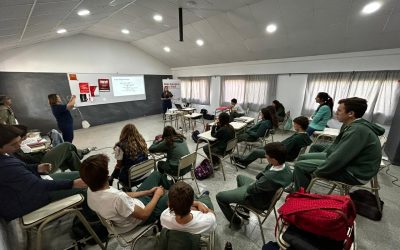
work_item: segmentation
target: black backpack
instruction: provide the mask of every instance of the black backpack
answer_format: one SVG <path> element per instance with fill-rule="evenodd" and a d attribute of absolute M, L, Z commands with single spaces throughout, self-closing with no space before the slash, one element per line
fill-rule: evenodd
<path fill-rule="evenodd" d="M 361 190 L 357 190 L 350 193 L 350 196 L 353 201 L 355 205 L 357 214 L 361 215 L 372 220 L 379 221 L 381 220 L 382 216 L 382 212 L 378 210 L 377 201 L 375 195 L 369 191 L 360 189 Z M 380 201 L 381 207 L 383 210 L 383 206 L 384 202 L 381 200 Z"/>
<path fill-rule="evenodd" d="M 197 130 L 196 130 L 194 131 L 193 131 L 191 136 L 195 143 L 196 142 L 197 144 L 199 137 L 198 139 L 198 135 L 201 133 Z"/>

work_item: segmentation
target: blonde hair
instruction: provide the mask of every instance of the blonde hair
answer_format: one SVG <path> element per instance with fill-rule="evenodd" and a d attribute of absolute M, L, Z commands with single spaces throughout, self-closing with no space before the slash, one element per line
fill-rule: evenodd
<path fill-rule="evenodd" d="M 123 127 L 123 128 L 120 135 L 119 142 L 121 143 L 125 143 L 126 147 L 125 149 L 127 152 L 131 157 L 134 157 L 139 153 L 149 154 L 148 153 L 147 145 L 143 137 L 138 131 L 134 124 L 128 124 Z"/>

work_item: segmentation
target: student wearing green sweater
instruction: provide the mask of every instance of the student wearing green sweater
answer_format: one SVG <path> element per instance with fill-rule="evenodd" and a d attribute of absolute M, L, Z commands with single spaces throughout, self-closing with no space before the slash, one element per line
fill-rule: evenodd
<path fill-rule="evenodd" d="M 355 97 L 340 100 L 336 114 L 338 121 L 343 123 L 339 134 L 331 145 L 324 152 L 318 153 L 311 153 L 302 155 L 296 163 L 294 173 L 295 191 L 302 187 L 306 188 L 310 182 L 312 176 L 322 177 L 328 179 L 343 182 L 352 185 L 358 185 L 367 183 L 378 172 L 382 155 L 380 143 L 378 136 L 383 135 L 385 130 L 381 127 L 375 124 L 369 122 L 361 118 L 367 109 L 367 100 Z"/>
<path fill-rule="evenodd" d="M 276 116 L 275 109 L 273 106 L 269 106 L 261 110 L 262 118 L 260 122 L 259 122 L 243 133 L 237 136 L 238 142 L 245 141 L 253 142 L 257 140 L 258 138 L 263 137 L 268 129 L 277 128 L 278 126 L 278 121 Z"/>
<path fill-rule="evenodd" d="M 307 130 L 308 135 L 311 137 L 315 130 L 316 131 L 320 131 L 324 130 L 328 122 L 332 117 L 333 111 L 333 100 L 327 93 L 323 92 L 319 92 L 316 98 L 315 99 L 318 104 L 319 102 L 319 106 L 312 116 L 311 115 L 312 120 Z"/>
<path fill-rule="evenodd" d="M 149 151 L 151 153 L 167 153 L 167 157 L 166 161 L 159 161 L 157 165 L 158 169 L 160 173 L 166 173 L 177 176 L 178 172 L 178 167 L 180 158 L 190 153 L 186 142 L 186 138 L 182 135 L 177 133 L 174 128 L 170 126 L 165 126 L 163 133 L 161 141 L 154 141 L 152 145 L 150 146 Z M 186 169 L 181 170 L 180 174 L 181 176 L 187 173 L 191 170 L 189 165 Z"/>
<path fill-rule="evenodd" d="M 305 131 L 307 129 L 309 122 L 307 117 L 301 116 L 293 119 L 293 126 L 296 132 L 292 135 L 286 139 L 281 142 L 286 148 L 287 152 L 286 161 L 294 161 L 298 156 L 301 149 L 311 144 L 312 142 L 310 138 Z M 249 154 L 244 157 L 234 157 L 236 163 L 238 167 L 244 169 L 254 161 L 261 158 L 265 157 L 264 147 L 259 147 L 252 150 Z"/>
<path fill-rule="evenodd" d="M 270 202 L 276 191 L 281 187 L 285 187 L 291 183 L 292 179 L 292 174 L 289 168 L 285 164 L 285 160 L 287 151 L 283 144 L 279 142 L 274 142 L 266 145 L 265 150 L 266 158 L 270 164 L 265 169 L 257 175 L 255 180 L 246 176 L 240 175 L 237 176 L 237 184 L 238 188 L 231 190 L 219 192 L 216 196 L 216 199 L 223 213 L 228 221 L 230 221 L 234 213 L 230 205 L 231 203 L 244 204 L 248 204 L 262 210 L 268 208 Z M 237 225 L 241 225 L 241 219 L 236 216 L 233 219 L 233 223 Z"/>

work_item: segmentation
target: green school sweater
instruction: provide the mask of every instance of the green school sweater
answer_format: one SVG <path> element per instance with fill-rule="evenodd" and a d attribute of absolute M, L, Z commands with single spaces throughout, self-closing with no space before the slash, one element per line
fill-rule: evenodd
<path fill-rule="evenodd" d="M 291 161 L 295 160 L 298 156 L 301 149 L 311 144 L 312 142 L 311 138 L 307 135 L 308 134 L 304 132 L 302 133 L 296 133 L 281 142 L 283 144 L 284 144 L 287 150 L 287 154 L 286 159 L 287 161 Z"/>
<path fill-rule="evenodd" d="M 381 127 L 375 124 L 369 122 L 362 118 L 354 121 L 348 125 L 343 125 L 340 130 L 339 134 L 336 138 L 332 145 L 325 150 L 327 157 L 325 163 L 320 166 L 314 173 L 318 176 L 323 177 L 328 177 L 339 170 L 344 169 L 349 173 L 359 180 L 368 181 L 377 174 L 380 165 L 382 154 L 380 142 L 378 136 L 383 135 L 385 130 Z"/>
<path fill-rule="evenodd" d="M 158 141 L 154 141 L 152 145 L 150 146 L 149 151 L 151 153 L 167 153 L 167 158 L 166 162 L 173 166 L 178 166 L 180 158 L 190 153 L 187 145 L 186 140 L 179 139 L 175 139 L 173 144 L 172 147 L 168 147 L 165 141 L 163 140 L 159 142 Z"/>
<path fill-rule="evenodd" d="M 246 133 L 248 133 L 250 137 L 253 137 L 254 139 L 255 140 L 259 138 L 264 136 L 267 129 L 271 129 L 272 128 L 272 124 L 270 120 L 262 120 L 256 124 L 246 131 Z"/>
<path fill-rule="evenodd" d="M 253 206 L 259 209 L 265 209 L 269 207 L 270 202 L 276 191 L 281 187 L 285 187 L 289 185 L 292 181 L 292 173 L 289 168 L 289 167 L 285 165 L 284 169 L 279 171 L 274 171 L 270 170 L 271 166 L 270 163 L 265 169 L 256 176 L 256 181 L 247 187 L 247 192 L 248 196 L 247 199 Z"/>

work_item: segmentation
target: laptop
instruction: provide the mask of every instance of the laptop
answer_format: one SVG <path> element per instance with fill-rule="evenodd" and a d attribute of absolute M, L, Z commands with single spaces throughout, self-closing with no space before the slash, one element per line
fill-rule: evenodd
<path fill-rule="evenodd" d="M 175 103 L 175 107 L 179 110 L 182 110 L 183 108 L 181 104 L 179 104 Z"/>

